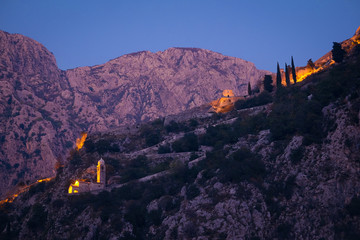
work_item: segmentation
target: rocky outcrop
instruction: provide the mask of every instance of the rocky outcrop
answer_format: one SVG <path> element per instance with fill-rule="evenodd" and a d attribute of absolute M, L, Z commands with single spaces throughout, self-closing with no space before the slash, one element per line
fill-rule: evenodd
<path fill-rule="evenodd" d="M 98 66 L 78 68 L 66 71 L 58 69 L 54 56 L 41 44 L 24 36 L 0 31 L 0 169 L 0 196 L 11 187 L 23 181 L 32 181 L 36 179 L 53 175 L 55 162 L 65 161 L 67 152 L 72 148 L 76 138 L 82 130 L 90 132 L 107 130 L 123 125 L 136 123 L 180 112 L 211 101 L 221 95 L 222 89 L 232 89 L 236 95 L 246 94 L 248 81 L 254 87 L 267 71 L 256 70 L 254 64 L 241 59 L 225 56 L 208 50 L 188 48 L 172 48 L 162 52 L 152 53 L 146 51 L 125 55 Z"/>

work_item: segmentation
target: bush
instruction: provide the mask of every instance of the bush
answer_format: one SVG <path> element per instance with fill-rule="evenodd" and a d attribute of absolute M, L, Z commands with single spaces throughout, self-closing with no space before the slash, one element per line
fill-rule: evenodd
<path fill-rule="evenodd" d="M 300 162 L 304 155 L 304 150 L 306 149 L 302 146 L 301 146 L 297 148 L 292 150 L 292 151 L 290 155 L 290 159 L 293 164 L 296 164 Z"/>
<path fill-rule="evenodd" d="M 46 191 L 45 190 L 45 188 L 46 182 L 39 182 L 41 183 L 36 183 L 36 184 L 30 187 L 29 191 L 29 195 L 32 196 L 37 193 L 42 192 Z"/>
<path fill-rule="evenodd" d="M 198 196 L 200 194 L 200 190 L 199 189 L 195 184 L 191 184 L 191 185 L 187 187 L 186 192 L 186 196 L 188 200 L 191 200 Z"/>
<path fill-rule="evenodd" d="M 259 132 L 261 130 L 266 129 L 270 126 L 268 126 L 268 121 L 266 117 L 266 114 L 262 113 L 256 115 L 243 118 L 238 118 L 233 124 L 233 130 L 236 135 L 236 139 L 241 136 L 243 136 L 247 134 L 255 134 Z"/>
<path fill-rule="evenodd" d="M 169 153 L 171 152 L 170 145 L 168 144 L 164 145 L 161 145 L 158 149 L 158 154 L 162 154 Z"/>
<path fill-rule="evenodd" d="M 360 216 L 360 197 L 353 197 L 351 201 L 346 207 L 346 209 L 351 216 Z"/>
<path fill-rule="evenodd" d="M 160 210 L 151 210 L 147 215 L 147 221 L 149 224 L 150 225 L 160 226 L 162 222 L 162 217 L 161 219 L 162 211 Z"/>
<path fill-rule="evenodd" d="M 234 143 L 237 141 L 237 136 L 232 126 L 228 125 L 218 125 L 214 127 L 210 126 L 208 127 L 205 134 L 200 137 L 200 141 L 201 145 L 212 146 L 216 148 L 217 149 L 221 149 L 225 144 Z"/>
<path fill-rule="evenodd" d="M 196 135 L 193 133 L 188 133 L 182 138 L 176 141 L 172 144 L 172 147 L 175 152 L 184 152 L 197 151 L 199 146 L 198 145 L 198 140 L 197 135 Z"/>
<path fill-rule="evenodd" d="M 140 131 L 140 136 L 144 138 L 145 138 L 145 142 L 148 147 L 152 146 L 159 143 L 162 139 L 162 134 L 163 126 L 162 122 L 156 121 L 151 124 L 146 124 L 141 126 Z"/>
<path fill-rule="evenodd" d="M 220 168 L 223 174 L 223 181 L 238 182 L 245 180 L 252 180 L 259 181 L 264 177 L 266 172 L 264 163 L 261 161 L 259 156 L 252 153 L 248 148 L 242 148 L 232 154 L 229 158 L 224 161 Z"/>
<path fill-rule="evenodd" d="M 75 166 L 77 166 L 81 164 L 82 162 L 81 156 L 80 155 L 78 151 L 76 150 L 71 150 L 70 153 L 70 165 Z"/>
<path fill-rule="evenodd" d="M 264 105 L 272 102 L 273 100 L 273 99 L 270 93 L 266 91 L 265 91 L 260 94 L 259 95 L 246 100 L 238 100 L 235 104 L 235 109 L 240 110 L 238 109 L 248 108 Z"/>
<path fill-rule="evenodd" d="M 28 227 L 33 231 L 36 231 L 44 227 L 47 217 L 47 213 L 44 208 L 41 204 L 34 204 L 32 208 L 32 215 L 27 223 Z"/>

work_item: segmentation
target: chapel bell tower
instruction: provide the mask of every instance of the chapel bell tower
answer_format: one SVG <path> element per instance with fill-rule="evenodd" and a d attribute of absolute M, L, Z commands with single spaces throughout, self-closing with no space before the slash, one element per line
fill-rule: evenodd
<path fill-rule="evenodd" d="M 97 170 L 97 183 L 100 183 L 105 185 L 106 183 L 106 171 L 105 162 L 102 158 L 98 161 Z"/>

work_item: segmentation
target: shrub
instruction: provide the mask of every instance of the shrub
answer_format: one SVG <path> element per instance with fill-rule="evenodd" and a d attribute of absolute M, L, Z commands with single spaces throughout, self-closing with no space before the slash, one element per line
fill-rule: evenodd
<path fill-rule="evenodd" d="M 32 196 L 37 193 L 42 192 L 46 191 L 45 190 L 45 188 L 46 182 L 42 182 L 38 183 L 30 187 L 29 191 L 29 195 Z"/>
<path fill-rule="evenodd" d="M 31 231 L 36 231 L 44 227 L 47 217 L 47 213 L 44 208 L 41 204 L 34 204 L 32 208 L 32 215 L 28 221 L 27 224 Z"/>
<path fill-rule="evenodd" d="M 234 143 L 237 141 L 237 136 L 232 126 L 228 125 L 218 125 L 214 127 L 210 126 L 208 127 L 205 134 L 200 137 L 200 141 L 201 145 L 212 146 L 217 148 L 215 149 L 221 149 L 225 144 Z"/>
<path fill-rule="evenodd" d="M 200 194 L 200 190 L 199 189 L 195 184 L 191 184 L 191 185 L 187 187 L 186 192 L 186 196 L 188 200 L 191 200 L 198 196 Z"/>
<path fill-rule="evenodd" d="M 350 200 L 352 201 L 346 206 L 346 209 L 351 216 L 360 216 L 360 197 L 354 197 Z"/>
<path fill-rule="evenodd" d="M 198 145 L 198 140 L 197 135 L 196 135 L 193 133 L 188 133 L 182 138 L 176 141 L 172 144 L 172 147 L 175 152 L 184 152 L 197 151 L 199 146 Z"/>
<path fill-rule="evenodd" d="M 162 140 L 162 135 L 161 133 L 163 129 L 163 125 L 156 121 L 157 122 L 153 122 L 153 124 L 146 124 L 141 126 L 140 131 L 140 136 L 144 138 L 145 138 L 145 142 L 148 147 L 152 146 L 158 143 Z"/>
<path fill-rule="evenodd" d="M 236 137 L 236 139 L 241 136 L 243 136 L 247 134 L 253 134 L 257 133 L 261 130 L 269 128 L 268 127 L 268 121 L 266 117 L 266 114 L 262 113 L 252 116 L 248 116 L 244 118 L 238 118 L 233 124 L 233 130 Z"/>
<path fill-rule="evenodd" d="M 221 168 L 223 175 L 223 181 L 238 182 L 245 180 L 262 180 L 266 172 L 264 163 L 261 161 L 259 156 L 252 153 L 248 148 L 242 148 L 232 154 L 229 158 L 225 160 L 221 166 Z"/>
<path fill-rule="evenodd" d="M 235 103 L 235 107 L 237 110 L 245 108 L 250 108 L 252 107 L 264 105 L 269 103 L 273 101 L 272 97 L 270 93 L 266 91 L 265 91 L 260 94 L 259 95 L 246 100 L 240 100 Z"/>
<path fill-rule="evenodd" d="M 304 150 L 306 149 L 302 146 L 301 146 L 297 148 L 292 150 L 292 151 L 290 155 L 290 159 L 293 164 L 296 164 L 300 162 L 304 155 Z"/>
<path fill-rule="evenodd" d="M 64 205 L 64 201 L 61 199 L 56 199 L 52 204 L 53 208 L 59 209 Z"/>
<path fill-rule="evenodd" d="M 161 216 L 162 212 L 161 210 L 151 210 L 147 215 L 147 221 L 149 224 L 150 225 L 160 226 L 162 222 Z"/>
<path fill-rule="evenodd" d="M 169 153 L 171 152 L 170 145 L 168 144 L 164 144 L 166 145 L 161 145 L 158 149 L 158 154 L 162 154 Z"/>
<path fill-rule="evenodd" d="M 78 151 L 76 150 L 71 150 L 70 153 L 70 165 L 75 166 L 77 166 L 81 164 L 82 162 L 81 156 L 80 155 Z"/>

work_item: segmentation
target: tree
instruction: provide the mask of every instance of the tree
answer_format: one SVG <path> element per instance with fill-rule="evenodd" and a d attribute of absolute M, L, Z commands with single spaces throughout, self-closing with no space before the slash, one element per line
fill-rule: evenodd
<path fill-rule="evenodd" d="M 334 42 L 333 43 L 332 56 L 334 61 L 337 63 L 338 63 L 342 62 L 345 55 L 345 51 L 342 48 L 340 43 Z"/>
<path fill-rule="evenodd" d="M 271 92 L 273 91 L 272 78 L 272 76 L 270 75 L 265 75 L 263 82 L 264 88 L 266 91 Z"/>
<path fill-rule="evenodd" d="M 279 64 L 278 62 L 277 64 L 277 71 L 276 80 L 276 84 L 277 88 L 282 87 L 281 81 L 282 82 L 280 69 Z"/>
<path fill-rule="evenodd" d="M 248 86 L 248 95 L 251 96 L 252 94 L 251 85 L 249 81 Z"/>
<path fill-rule="evenodd" d="M 296 71 L 293 59 L 293 57 L 291 57 L 291 63 L 292 73 L 294 84 L 297 82 L 296 75 Z"/>
<path fill-rule="evenodd" d="M 288 66 L 285 62 L 285 73 L 286 85 L 289 86 L 290 86 L 290 82 L 289 71 Z"/>
<path fill-rule="evenodd" d="M 313 59 L 309 59 L 307 63 L 307 68 L 312 71 L 313 69 L 314 71 L 315 65 L 312 60 Z"/>

